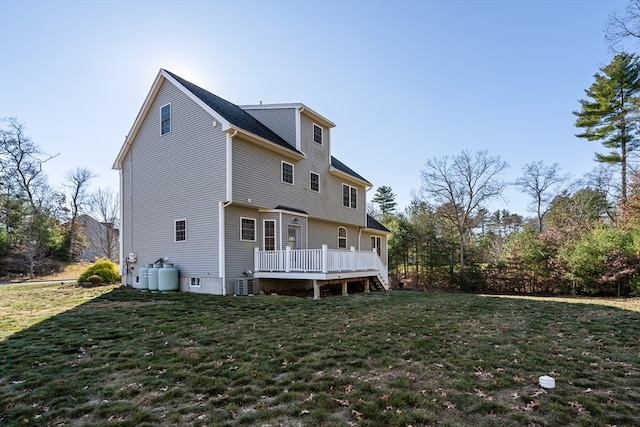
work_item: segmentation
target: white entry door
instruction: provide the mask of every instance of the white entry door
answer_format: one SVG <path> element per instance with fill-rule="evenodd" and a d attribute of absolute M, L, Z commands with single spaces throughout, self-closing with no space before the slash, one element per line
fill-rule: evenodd
<path fill-rule="evenodd" d="M 302 244 L 301 239 L 301 227 L 296 225 L 288 225 L 288 240 L 287 245 L 292 249 L 302 249 L 301 244 Z"/>

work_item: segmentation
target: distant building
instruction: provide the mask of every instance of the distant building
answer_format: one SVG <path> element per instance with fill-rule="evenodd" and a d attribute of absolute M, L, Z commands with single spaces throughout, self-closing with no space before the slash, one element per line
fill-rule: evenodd
<path fill-rule="evenodd" d="M 83 237 L 87 245 L 78 257 L 79 260 L 84 260 L 92 262 L 97 258 L 106 258 L 116 263 L 119 263 L 119 230 L 114 227 L 112 223 L 106 223 L 100 222 L 88 215 L 80 215 L 76 220 Z"/>

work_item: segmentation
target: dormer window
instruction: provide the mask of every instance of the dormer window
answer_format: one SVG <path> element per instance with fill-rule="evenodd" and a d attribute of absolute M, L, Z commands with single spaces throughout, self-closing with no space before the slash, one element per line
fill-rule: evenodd
<path fill-rule="evenodd" d="M 315 142 L 322 145 L 323 141 L 323 134 L 322 127 L 319 126 L 315 124 L 313 126 L 313 138 L 314 142 Z"/>
<path fill-rule="evenodd" d="M 164 105 L 166 106 L 161 107 L 161 135 L 164 135 L 170 133 L 171 129 L 171 104 Z"/>

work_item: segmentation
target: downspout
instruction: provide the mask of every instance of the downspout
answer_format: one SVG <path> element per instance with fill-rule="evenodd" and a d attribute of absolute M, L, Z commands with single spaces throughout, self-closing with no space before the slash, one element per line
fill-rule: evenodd
<path fill-rule="evenodd" d="M 282 221 L 282 213 L 280 210 L 279 215 L 279 250 L 283 250 L 283 239 L 282 241 L 283 235 L 283 225 L 284 225 Z"/>
<path fill-rule="evenodd" d="M 362 227 L 358 227 L 358 251 L 362 250 L 361 249 L 361 241 Z"/>
<path fill-rule="evenodd" d="M 219 202 L 219 240 L 219 273 L 222 283 L 222 295 L 226 295 L 226 267 L 225 263 L 226 257 L 225 242 L 226 244 L 225 233 L 225 208 L 232 204 L 232 154 L 231 145 L 232 139 L 237 133 L 237 129 L 234 129 L 231 134 L 227 134 L 226 147 L 226 201 Z"/>
<path fill-rule="evenodd" d="M 225 261 L 226 257 L 225 246 L 225 213 L 224 215 L 225 208 L 233 203 L 229 201 L 225 202 L 220 201 L 219 204 L 219 273 L 222 283 L 222 295 L 226 295 Z"/>
<path fill-rule="evenodd" d="M 123 274 L 122 279 L 122 284 L 127 286 L 129 271 L 124 271 L 125 266 L 123 264 L 124 245 L 122 231 L 122 226 L 121 226 L 119 242 L 119 254 L 118 258 L 120 262 L 120 269 Z M 124 191 L 123 168 L 121 167 L 119 171 L 119 189 L 120 193 L 119 198 L 120 199 L 119 204 L 119 215 L 121 219 L 121 224 L 123 224 L 123 207 Z M 129 226 L 130 233 L 132 233 L 131 228 L 133 227 Z"/>

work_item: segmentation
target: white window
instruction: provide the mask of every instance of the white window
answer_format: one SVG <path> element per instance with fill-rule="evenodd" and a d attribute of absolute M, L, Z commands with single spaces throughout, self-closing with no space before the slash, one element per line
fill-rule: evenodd
<path fill-rule="evenodd" d="M 344 207 L 349 207 L 357 210 L 357 188 L 351 186 L 343 183 L 342 190 L 343 201 L 342 203 Z"/>
<path fill-rule="evenodd" d="M 319 192 L 320 190 L 320 179 L 319 174 L 318 174 L 314 172 L 310 172 L 310 189 L 313 191 Z"/>
<path fill-rule="evenodd" d="M 371 236 L 371 246 L 372 250 L 375 249 L 379 257 L 381 254 L 381 238 L 378 236 Z"/>
<path fill-rule="evenodd" d="M 256 220 L 251 218 L 241 218 L 240 240 L 245 241 L 256 241 Z"/>
<path fill-rule="evenodd" d="M 282 161 L 282 182 L 293 184 L 294 182 L 294 167 L 292 164 Z"/>
<path fill-rule="evenodd" d="M 175 232 L 175 242 L 187 241 L 187 230 L 186 219 L 181 219 L 179 220 L 175 220 L 174 224 Z"/>
<path fill-rule="evenodd" d="M 275 220 L 264 220 L 264 250 L 275 250 L 276 239 L 275 234 Z"/>
<path fill-rule="evenodd" d="M 161 135 L 167 134 L 171 132 L 171 104 L 168 104 L 161 107 Z"/>
<path fill-rule="evenodd" d="M 190 287 L 200 287 L 201 285 L 201 279 L 198 277 L 191 277 L 190 280 Z"/>
<path fill-rule="evenodd" d="M 345 249 L 347 248 L 347 229 L 344 227 L 338 227 L 338 248 Z"/>
<path fill-rule="evenodd" d="M 313 138 L 314 142 L 315 142 L 322 145 L 323 141 L 323 128 L 315 124 L 313 126 Z"/>

